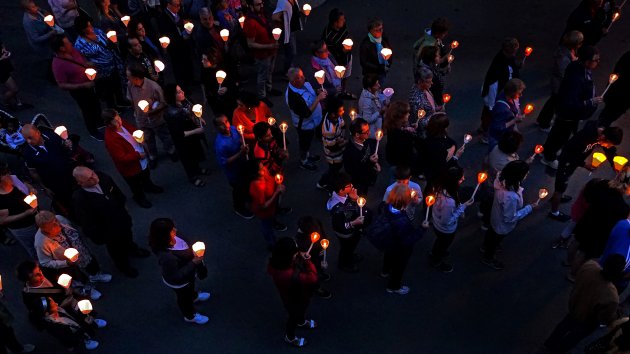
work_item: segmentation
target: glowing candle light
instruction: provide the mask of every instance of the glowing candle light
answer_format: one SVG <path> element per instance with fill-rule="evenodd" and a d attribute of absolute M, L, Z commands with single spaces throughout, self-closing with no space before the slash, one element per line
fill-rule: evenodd
<path fill-rule="evenodd" d="M 95 69 L 91 68 L 86 68 L 84 72 L 87 78 L 91 81 L 95 79 L 97 72 Z"/>
<path fill-rule="evenodd" d="M 216 73 L 216 79 L 219 84 L 219 88 L 221 88 L 221 86 L 225 79 L 227 75 L 225 71 L 221 70 L 218 70 Z"/>
<path fill-rule="evenodd" d="M 357 203 L 360 208 L 360 217 L 364 216 L 363 215 L 363 208 L 366 204 L 366 199 L 364 197 L 360 197 L 357 199 Z"/>
<path fill-rule="evenodd" d="M 190 22 L 186 22 L 184 25 L 184 29 L 190 34 L 192 31 L 194 27 L 194 24 Z"/>
<path fill-rule="evenodd" d="M 312 232 L 310 236 L 311 242 L 311 246 L 310 244 L 308 251 L 307 249 L 307 254 L 310 254 L 310 252 L 314 244 L 319 241 L 320 237 L 320 234 L 316 232 Z"/>
<path fill-rule="evenodd" d="M 456 41 L 452 41 L 450 47 L 452 48 L 450 49 L 455 49 L 459 47 L 459 42 L 455 40 Z"/>
<path fill-rule="evenodd" d="M 269 117 L 267 120 L 267 121 L 270 126 L 274 126 L 276 123 L 276 119 L 273 117 Z"/>
<path fill-rule="evenodd" d="M 323 265 L 326 265 L 326 266 L 323 267 L 326 268 L 327 265 L 326 257 L 327 255 L 327 249 L 329 246 L 329 240 L 327 239 L 321 239 L 320 244 L 324 252 L 323 253 Z M 1 291 L 1 287 L 0 289 Z"/>
<path fill-rule="evenodd" d="M 533 50 L 533 48 L 528 46 L 524 50 L 524 54 L 527 58 L 528 57 L 532 54 Z"/>
<path fill-rule="evenodd" d="M 418 109 L 417 114 L 419 120 L 423 119 L 426 115 L 426 111 L 423 109 Z"/>
<path fill-rule="evenodd" d="M 71 284 L 72 278 L 70 275 L 64 273 L 59 276 L 57 282 L 59 285 L 67 289 L 68 288 L 69 288 Z"/>
<path fill-rule="evenodd" d="M 155 60 L 154 62 L 154 66 L 156 73 L 159 73 L 164 70 L 165 66 L 165 65 L 162 61 L 158 60 Z"/>
<path fill-rule="evenodd" d="M 237 129 L 240 135 L 241 135 L 243 147 L 244 146 L 246 145 L 246 143 L 244 135 L 244 126 L 240 124 L 237 127 Z M 246 160 L 249 160 L 249 155 L 246 155 Z"/>
<path fill-rule="evenodd" d="M 335 66 L 334 69 L 336 76 L 340 79 L 342 79 L 344 77 L 346 70 L 347 69 L 343 66 Z"/>
<path fill-rule="evenodd" d="M 276 183 L 278 184 L 282 184 L 284 179 L 283 175 L 279 173 L 277 174 L 276 174 L 274 178 Z"/>
<path fill-rule="evenodd" d="M 610 25 L 608 26 L 607 30 L 611 30 L 609 29 L 613 26 L 611 25 L 618 20 L 620 16 L 620 12 L 616 11 L 618 12 L 613 13 L 613 14 Z M 622 3 L 625 4 L 625 1 Z"/>
<path fill-rule="evenodd" d="M 146 113 L 149 109 L 149 105 L 148 101 L 144 100 L 140 100 L 137 105 L 142 111 Z"/>
<path fill-rule="evenodd" d="M 79 256 L 79 252 L 74 248 L 67 248 L 64 252 L 64 257 L 65 257 L 71 262 L 75 262 L 77 261 Z"/>
<path fill-rule="evenodd" d="M 278 41 L 282 33 L 282 29 L 278 28 L 274 28 L 272 31 L 272 33 L 274 40 Z"/>
<path fill-rule="evenodd" d="M 349 115 L 352 121 L 354 121 L 355 120 L 357 116 L 357 112 L 353 109 L 351 109 Z"/>
<path fill-rule="evenodd" d="M 353 43 L 352 39 L 348 38 L 342 42 L 342 44 L 343 48 L 347 51 L 350 51 L 352 49 L 353 45 Z"/>
<path fill-rule="evenodd" d="M 601 164 L 607 160 L 607 158 L 604 154 L 599 152 L 595 152 L 592 156 L 592 167 L 595 168 L 599 167 Z"/>
<path fill-rule="evenodd" d="M 51 14 L 48 15 L 44 17 L 44 21 L 48 26 L 53 27 L 55 24 L 54 18 Z"/>
<path fill-rule="evenodd" d="M 287 150 L 286 143 L 286 132 L 288 129 L 288 124 L 284 122 L 282 122 L 279 126 L 280 129 L 283 135 L 283 149 L 286 150 Z"/>
<path fill-rule="evenodd" d="M 322 87 L 323 90 L 323 85 L 325 81 L 325 72 L 324 70 L 320 70 L 316 72 L 315 71 L 314 76 L 315 78 L 319 85 L 320 84 Z"/>
<path fill-rule="evenodd" d="M 93 309 L 92 305 L 90 301 L 86 299 L 82 300 L 79 300 L 77 304 L 80 311 L 82 313 L 86 315 L 90 313 Z"/>
<path fill-rule="evenodd" d="M 469 143 L 472 139 L 472 135 L 470 134 L 465 134 L 464 137 L 464 145 Z"/>
<path fill-rule="evenodd" d="M 610 87 L 619 77 L 617 74 L 614 73 L 610 75 L 609 78 L 608 84 L 606 88 L 602 94 L 601 96 L 603 97 L 607 92 Z"/>
<path fill-rule="evenodd" d="M 385 60 L 389 60 L 393 53 L 391 49 L 389 48 L 383 48 L 380 52 L 380 53 Z"/>
<path fill-rule="evenodd" d="M 65 126 L 59 126 L 54 129 L 54 131 L 55 133 L 60 136 L 64 140 L 68 138 L 68 134 L 67 129 Z"/>
<path fill-rule="evenodd" d="M 159 38 L 159 41 L 162 48 L 167 48 L 170 43 L 170 41 L 169 37 L 165 36 Z"/>
<path fill-rule="evenodd" d="M 228 41 L 230 33 L 230 31 L 226 29 L 224 29 L 220 31 L 220 35 L 223 41 L 226 42 Z"/>
<path fill-rule="evenodd" d="M 196 256 L 198 257 L 202 257 L 204 256 L 206 247 L 205 248 L 205 243 L 200 241 L 196 241 L 192 246 L 192 249 Z"/>
<path fill-rule="evenodd" d="M 129 21 L 130 23 L 130 16 L 126 15 L 121 17 L 121 22 L 123 22 L 123 23 L 127 28 Z"/>
<path fill-rule="evenodd" d="M 375 136 L 377 141 L 375 151 L 373 155 L 377 155 L 378 154 L 379 146 L 381 140 L 383 136 L 383 131 L 379 129 L 378 131 L 377 129 Z"/>
<path fill-rule="evenodd" d="M 613 158 L 614 168 L 617 172 L 621 172 L 621 171 L 628 161 L 628 159 L 622 156 L 616 156 Z"/>
<path fill-rule="evenodd" d="M 309 16 L 310 12 L 311 12 L 312 8 L 310 4 L 307 3 L 303 5 L 302 9 L 305 16 Z"/>
<path fill-rule="evenodd" d="M 474 198 L 479 187 L 482 183 L 486 181 L 488 177 L 487 173 L 483 172 L 479 172 L 477 176 L 478 183 L 477 184 L 476 188 L 475 188 L 473 193 L 471 199 L 475 199 Z"/>
<path fill-rule="evenodd" d="M 541 154 L 544 150 L 544 149 L 543 145 L 536 145 L 534 149 L 534 152 L 530 158 L 530 160 L 533 160 L 536 156 L 537 155 Z"/>
<path fill-rule="evenodd" d="M 36 208 L 38 204 L 37 200 L 37 196 L 34 194 L 29 194 L 23 199 L 25 203 L 29 205 L 32 208 Z"/>
<path fill-rule="evenodd" d="M 449 54 L 447 58 L 447 60 L 449 64 L 453 62 L 455 59 L 454 55 L 450 54 Z"/>
<path fill-rule="evenodd" d="M 240 16 L 238 20 L 241 27 L 242 28 L 244 27 L 245 19 L 245 17 L 244 16 Z"/>
<path fill-rule="evenodd" d="M 107 38 L 114 43 L 117 43 L 117 35 L 115 31 L 108 31 L 106 34 Z"/>
<path fill-rule="evenodd" d="M 450 94 L 445 93 L 442 98 L 443 98 L 444 105 L 446 105 L 449 101 L 450 103 L 451 98 L 452 98 Z"/>
<path fill-rule="evenodd" d="M 523 110 L 523 112 L 526 116 L 534 111 L 534 105 L 532 104 L 526 104 Z"/>
<path fill-rule="evenodd" d="M 431 207 L 435 202 L 436 201 L 435 196 L 431 195 L 429 195 L 425 198 L 425 202 L 427 206 L 426 214 L 425 216 L 425 220 L 422 222 L 422 226 L 426 228 L 429 226 L 429 222 L 428 219 Z"/>
<path fill-rule="evenodd" d="M 192 106 L 192 111 L 196 117 L 200 118 L 201 117 L 203 112 L 203 108 L 201 104 L 196 104 Z"/>
<path fill-rule="evenodd" d="M 388 98 L 390 98 L 394 93 L 395 92 L 393 88 L 386 88 L 383 90 L 383 94 Z"/>
<path fill-rule="evenodd" d="M 142 144 L 144 140 L 144 134 L 142 130 L 137 130 L 133 132 L 132 135 L 134 139 L 135 140 L 140 144 Z"/>
<path fill-rule="evenodd" d="M 543 199 L 547 197 L 549 192 L 548 191 L 546 188 L 541 188 L 539 191 L 538 195 L 538 199 L 536 203 L 537 204 Z"/>

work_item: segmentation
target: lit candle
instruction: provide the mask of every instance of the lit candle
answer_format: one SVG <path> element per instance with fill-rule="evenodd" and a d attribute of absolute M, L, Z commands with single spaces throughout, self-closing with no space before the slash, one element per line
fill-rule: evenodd
<path fill-rule="evenodd" d="M 391 49 L 389 48 L 383 48 L 380 52 L 380 53 L 385 60 L 389 60 L 393 53 Z"/>
<path fill-rule="evenodd" d="M 241 27 L 242 29 L 244 26 L 245 18 L 244 16 L 240 16 L 238 20 Z"/>
<path fill-rule="evenodd" d="M 465 134 L 464 137 L 464 141 L 463 139 L 464 145 L 465 145 L 469 143 L 472 139 L 472 135 L 470 134 Z"/>
<path fill-rule="evenodd" d="M 533 52 L 533 48 L 528 46 L 524 49 L 524 53 L 525 57 L 529 57 L 532 53 Z"/>
<path fill-rule="evenodd" d="M 203 257 L 205 253 L 205 243 L 200 241 L 196 241 L 192 246 L 192 249 L 196 256 L 197 257 Z"/>
<path fill-rule="evenodd" d="M 526 116 L 534 111 L 534 105 L 532 104 L 526 104 L 523 110 L 523 112 Z"/>
<path fill-rule="evenodd" d="M 456 41 L 452 41 L 450 47 L 452 48 L 450 49 L 455 49 L 459 47 L 459 42 L 455 40 Z"/>
<path fill-rule="evenodd" d="M 121 17 L 121 22 L 123 22 L 123 23 L 127 28 L 129 21 L 130 23 L 130 16 L 126 15 Z"/>
<path fill-rule="evenodd" d="M 267 120 L 267 121 L 270 126 L 274 126 L 276 123 L 276 119 L 273 117 L 269 117 Z"/>
<path fill-rule="evenodd" d="M 230 32 L 226 29 L 222 29 L 220 32 L 220 35 L 223 41 L 226 42 L 228 41 Z"/>
<path fill-rule="evenodd" d="M 329 240 L 327 239 L 322 239 L 320 242 L 320 244 L 324 252 L 323 253 L 323 264 L 327 265 L 326 256 L 327 249 L 329 245 Z M 1 291 L 1 286 L 0 289 Z"/>
<path fill-rule="evenodd" d="M 53 27 L 55 24 L 54 18 L 51 14 L 48 15 L 44 17 L 44 21 L 48 26 Z"/>
<path fill-rule="evenodd" d="M 283 135 L 283 149 L 286 150 L 287 150 L 286 143 L 286 132 L 288 128 L 288 127 L 287 123 L 283 122 L 279 125 L 279 127 Z"/>
<path fill-rule="evenodd" d="M 530 160 L 532 160 L 538 155 L 544 151 L 544 147 L 541 145 L 536 145 L 534 149 L 534 153 L 530 158 Z"/>
<path fill-rule="evenodd" d="M 377 130 L 375 135 L 377 142 L 374 154 L 372 155 L 375 156 L 378 154 L 379 146 L 381 140 L 383 136 L 383 133 L 381 129 Z"/>
<path fill-rule="evenodd" d="M 37 200 L 37 196 L 34 194 L 29 194 L 23 199 L 25 203 L 29 205 L 33 209 L 37 207 L 38 203 Z"/>
<path fill-rule="evenodd" d="M 156 73 L 159 73 L 164 70 L 165 66 L 165 65 L 162 61 L 158 60 L 155 60 L 154 62 L 154 66 Z"/>
<path fill-rule="evenodd" d="M 320 70 L 316 72 L 315 71 L 314 76 L 315 78 L 319 85 L 320 84 L 321 86 L 323 90 L 323 85 L 325 81 L 325 72 L 324 70 Z"/>
<path fill-rule="evenodd" d="M 282 29 L 278 28 L 274 28 L 272 31 L 272 33 L 274 40 L 278 41 L 282 33 Z"/>
<path fill-rule="evenodd" d="M 302 9 L 305 16 L 309 16 L 310 13 L 312 9 L 311 5 L 310 5 L 307 3 L 303 5 Z"/>
<path fill-rule="evenodd" d="M 340 79 L 342 79 L 344 77 L 346 70 L 347 69 L 343 66 L 335 66 L 334 69 L 336 76 Z"/>
<path fill-rule="evenodd" d="M 455 59 L 454 55 L 450 54 L 449 54 L 447 58 L 447 60 L 449 64 L 453 62 Z"/>
<path fill-rule="evenodd" d="M 114 31 L 108 31 L 106 34 L 107 38 L 114 43 L 117 43 L 117 33 Z"/>
<path fill-rule="evenodd" d="M 348 38 L 342 42 L 342 44 L 343 48 L 347 51 L 350 51 L 352 49 L 353 45 L 353 43 L 352 39 Z"/>
<path fill-rule="evenodd" d="M 184 28 L 189 35 L 192 31 L 194 27 L 194 24 L 190 22 L 186 22 L 184 25 Z"/>
<path fill-rule="evenodd" d="M 353 109 L 351 109 L 349 115 L 352 121 L 354 121 L 356 118 L 357 114 L 355 110 Z"/>
<path fill-rule="evenodd" d="M 132 133 L 133 138 L 140 144 L 142 144 L 144 140 L 144 134 L 142 130 L 137 130 Z"/>
<path fill-rule="evenodd" d="M 144 100 L 140 100 L 137 105 L 142 111 L 146 113 L 149 109 L 149 105 L 148 101 Z"/>
<path fill-rule="evenodd" d="M 628 159 L 622 156 L 616 156 L 613 158 L 614 166 L 614 167 L 617 172 L 621 172 L 621 171 L 628 161 Z"/>
<path fill-rule="evenodd" d="M 606 88 L 602 94 L 601 96 L 603 97 L 607 92 L 611 85 L 618 79 L 618 75 L 614 73 L 609 76 L 609 82 Z"/>
<path fill-rule="evenodd" d="M 451 95 L 446 93 L 444 93 L 442 98 L 443 98 L 444 105 L 446 105 L 451 99 Z"/>
<path fill-rule="evenodd" d="M 203 109 L 201 104 L 196 104 L 192 106 L 192 111 L 196 117 L 200 118 L 202 115 Z"/>
<path fill-rule="evenodd" d="M 475 189 L 471 198 L 473 200 L 479 187 L 482 183 L 486 181 L 488 176 L 487 173 L 483 172 L 479 172 L 477 176 L 478 183 Z"/>
<path fill-rule="evenodd" d="M 415 198 L 417 196 L 417 192 L 413 189 L 412 188 L 410 194 L 412 198 Z"/>
<path fill-rule="evenodd" d="M 386 88 L 383 90 L 383 94 L 388 98 L 390 98 L 394 93 L 395 92 L 393 88 Z"/>
<path fill-rule="evenodd" d="M 541 188 L 539 191 L 538 195 L 538 199 L 536 203 L 537 204 L 548 195 L 548 190 L 545 188 Z"/>
<path fill-rule="evenodd" d="M 64 257 L 65 257 L 71 262 L 75 262 L 77 261 L 79 256 L 79 252 L 74 248 L 67 248 L 64 252 Z"/>
<path fill-rule="evenodd" d="M 55 133 L 65 140 L 68 138 L 68 134 L 67 129 L 65 126 L 59 126 L 54 129 L 54 131 Z"/>
<path fill-rule="evenodd" d="M 242 139 L 242 143 L 244 147 L 246 144 L 244 134 L 244 126 L 239 124 L 237 127 L 237 129 L 240 134 Z M 249 160 L 249 155 L 246 155 L 246 160 Z"/>
<path fill-rule="evenodd" d="M 620 16 L 620 11 L 619 13 L 618 11 L 613 14 L 611 22 L 607 29 L 608 31 L 611 28 L 613 23 L 618 20 Z M 625 4 L 625 1 L 622 3 Z"/>
<path fill-rule="evenodd" d="M 80 311 L 82 313 L 86 315 L 90 313 L 93 309 L 92 305 L 90 301 L 86 299 L 82 300 L 79 300 L 77 304 Z"/>
<path fill-rule="evenodd" d="M 310 254 L 310 252 L 314 244 L 319 241 L 320 237 L 320 234 L 316 232 L 312 232 L 310 236 L 311 242 L 311 246 L 310 244 L 308 251 L 307 249 L 307 254 Z"/>
<path fill-rule="evenodd" d="M 426 115 L 426 111 L 423 109 L 418 109 L 417 114 L 419 120 L 423 119 Z"/>
<path fill-rule="evenodd" d="M 428 229 L 429 223 L 428 219 L 431 207 L 435 202 L 436 201 L 435 196 L 431 195 L 428 195 L 425 199 L 425 200 L 427 207 L 425 218 L 426 219 L 422 222 L 422 226 Z"/>
<path fill-rule="evenodd" d="M 360 208 L 360 217 L 364 216 L 363 215 L 363 207 L 364 207 L 366 203 L 366 199 L 364 197 L 360 197 L 357 199 L 357 203 Z"/>
<path fill-rule="evenodd" d="M 282 174 L 279 173 L 275 175 L 274 179 L 277 184 L 282 184 L 284 178 Z"/>
<path fill-rule="evenodd" d="M 91 81 L 95 79 L 97 72 L 95 69 L 91 68 L 86 68 L 84 72 L 87 78 Z"/>
<path fill-rule="evenodd" d="M 592 156 L 592 167 L 595 168 L 599 167 L 601 164 L 607 160 L 607 158 L 604 154 L 599 152 L 595 152 Z"/>
<path fill-rule="evenodd" d="M 66 289 L 70 287 L 72 279 L 73 278 L 69 275 L 64 273 L 65 274 L 61 274 L 58 278 L 57 283 Z"/>
<path fill-rule="evenodd" d="M 219 84 L 219 88 L 220 90 L 221 86 L 225 79 L 227 75 L 225 71 L 221 70 L 218 70 L 216 73 L 216 79 Z"/>
<path fill-rule="evenodd" d="M 159 38 L 159 41 L 162 48 L 167 48 L 170 43 L 170 41 L 169 37 L 165 36 Z"/>

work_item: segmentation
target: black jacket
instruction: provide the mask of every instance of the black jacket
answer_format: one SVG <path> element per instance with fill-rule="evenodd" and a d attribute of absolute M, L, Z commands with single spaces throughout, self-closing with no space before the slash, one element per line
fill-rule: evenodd
<path fill-rule="evenodd" d="M 571 137 L 564 147 L 558 159 L 560 164 L 569 164 L 577 166 L 585 166 L 585 161 L 592 153 L 597 144 L 599 134 L 597 124 L 595 121 L 590 121 L 585 124 L 584 128 Z M 606 149 L 602 148 L 606 156 L 609 163 L 614 166 L 613 158 L 616 156 L 616 148 L 615 146 Z"/>
<path fill-rule="evenodd" d="M 370 41 L 369 37 L 366 36 L 362 41 L 360 45 L 359 56 L 360 54 L 360 62 L 362 69 L 362 74 L 364 75 L 372 73 L 372 74 L 381 75 L 387 72 L 386 65 L 380 64 L 379 57 L 381 54 L 376 52 L 376 45 Z M 382 41 L 383 48 L 387 48 L 392 49 L 387 37 L 383 36 Z M 392 63 L 393 56 L 389 58 L 387 67 L 391 67 Z"/>
<path fill-rule="evenodd" d="M 369 159 L 374 154 L 376 141 L 373 139 L 366 139 L 362 148 L 360 147 L 352 141 L 347 145 L 343 155 L 344 168 L 347 173 L 352 177 L 352 182 L 360 191 L 364 188 L 367 188 L 375 182 L 377 176 L 377 172 L 374 168 L 374 163 Z"/>
<path fill-rule="evenodd" d="M 481 97 L 487 96 L 493 84 L 497 83 L 496 92 L 496 96 L 502 91 L 506 83 L 512 78 L 520 78 L 520 68 L 516 61 L 515 57 L 506 57 L 501 50 L 498 52 L 493 59 L 484 79 Z"/>
<path fill-rule="evenodd" d="M 576 61 L 569 64 L 567 67 L 559 89 L 557 97 L 556 113 L 559 119 L 569 121 L 586 120 L 596 111 L 597 106 L 593 104 L 591 100 L 594 96 L 594 85 L 591 71 L 587 69 L 582 61 Z"/>

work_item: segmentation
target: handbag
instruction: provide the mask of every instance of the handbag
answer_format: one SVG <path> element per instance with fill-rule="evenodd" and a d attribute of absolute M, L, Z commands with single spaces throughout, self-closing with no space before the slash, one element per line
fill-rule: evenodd
<path fill-rule="evenodd" d="M 391 235 L 393 228 L 388 214 L 385 212 L 377 216 L 373 223 L 367 227 L 366 232 L 366 236 L 373 246 L 379 250 L 383 251 L 389 248 L 393 245 L 393 239 Z"/>

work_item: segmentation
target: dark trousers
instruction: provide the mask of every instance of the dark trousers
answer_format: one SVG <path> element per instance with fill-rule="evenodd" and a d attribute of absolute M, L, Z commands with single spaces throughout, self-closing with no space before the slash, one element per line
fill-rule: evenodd
<path fill-rule="evenodd" d="M 597 328 L 597 324 L 594 325 L 590 324 L 585 324 L 575 319 L 568 313 L 565 317 L 556 327 L 545 343 L 546 348 L 552 353 L 563 354 L 568 352 L 572 349 L 582 340 L 588 336 Z"/>
<path fill-rule="evenodd" d="M 455 232 L 451 233 L 444 233 L 439 231 L 434 228 L 434 232 L 436 236 L 431 253 L 431 260 L 433 264 L 439 264 L 446 256 L 448 249 L 452 243 L 455 236 Z"/>
<path fill-rule="evenodd" d="M 494 259 L 497 249 L 500 245 L 505 236 L 503 235 L 497 234 L 494 230 L 490 224 L 485 236 L 483 244 L 484 252 L 484 259 Z"/>
<path fill-rule="evenodd" d="M 131 176 L 122 176 L 130 187 L 134 199 L 144 199 L 146 198 L 144 190 L 147 186 L 151 186 L 153 183 L 150 177 L 150 170 L 148 167 L 139 173 L 135 175 Z"/>
<path fill-rule="evenodd" d="M 177 296 L 177 302 L 178 306 L 184 317 L 188 319 L 192 319 L 195 315 L 196 311 L 194 307 L 194 301 L 197 297 L 197 292 L 195 289 L 195 283 L 196 282 L 192 281 L 184 287 L 176 289 L 173 289 Z"/>
<path fill-rule="evenodd" d="M 77 103 L 81 111 L 81 113 L 87 129 L 90 134 L 96 134 L 98 127 L 103 126 L 103 122 L 101 118 L 101 104 L 93 87 L 88 89 L 78 89 L 69 91 L 70 94 Z"/>
<path fill-rule="evenodd" d="M 101 100 L 106 104 L 107 108 L 116 108 L 116 106 L 122 104 L 126 100 L 122 92 L 122 85 L 120 77 L 118 73 L 115 70 L 110 76 L 96 79 L 95 84 L 96 92 Z"/>
<path fill-rule="evenodd" d="M 133 240 L 133 234 L 131 229 L 126 230 L 120 230 L 116 240 L 106 243 L 106 248 L 110 257 L 117 268 L 121 270 L 126 270 L 131 268 L 130 259 L 129 261 L 130 253 L 138 250 L 138 245 Z"/>
<path fill-rule="evenodd" d="M 194 182 L 195 178 L 199 176 L 201 170 L 199 164 L 199 160 L 195 157 L 188 154 L 179 154 L 180 160 L 184 168 L 186 174 L 189 179 Z"/>
<path fill-rule="evenodd" d="M 274 217 L 270 217 L 270 218 L 259 219 L 261 220 L 261 231 L 266 242 L 268 246 L 274 246 L 276 241 L 275 233 L 273 227 L 275 219 Z"/>
<path fill-rule="evenodd" d="M 301 153 L 307 153 L 310 149 L 315 133 L 315 129 L 307 129 L 309 130 L 301 129 L 297 129 L 298 137 L 299 149 Z"/>
<path fill-rule="evenodd" d="M 2 323 L 0 323 L 0 354 L 7 354 L 7 349 L 14 353 L 21 353 L 24 349 L 21 343 L 17 339 L 14 332 L 13 328 Z"/>
<path fill-rule="evenodd" d="M 537 122 L 541 128 L 548 128 L 551 126 L 551 122 L 554 116 L 557 103 L 557 94 L 552 94 L 545 103 L 539 114 L 537 118 Z"/>
<path fill-rule="evenodd" d="M 480 127 L 484 134 L 487 134 L 492 120 L 492 116 L 489 107 L 484 105 L 481 115 L 481 125 Z"/>
<path fill-rule="evenodd" d="M 407 265 L 412 252 L 412 248 L 400 245 L 397 245 L 384 252 L 383 271 L 384 274 L 389 274 L 388 284 L 387 289 L 397 290 L 400 289 L 402 284 L 402 277 Z"/>
<path fill-rule="evenodd" d="M 249 194 L 249 189 L 248 191 L 249 186 L 247 181 L 243 178 L 239 178 L 238 180 L 231 181 L 229 182 L 232 188 L 232 194 L 233 208 L 239 211 L 243 210 L 247 210 L 247 203 L 250 199 Z"/>
<path fill-rule="evenodd" d="M 629 102 L 624 102 L 623 104 L 607 103 L 606 104 L 599 117 L 599 125 L 604 127 L 608 127 L 615 121 L 621 117 L 630 107 Z"/>
<path fill-rule="evenodd" d="M 338 267 L 348 267 L 353 265 L 354 252 L 360 240 L 361 236 L 361 232 L 354 232 L 351 236 L 347 237 L 338 237 L 339 243 L 339 254 Z"/>
<path fill-rule="evenodd" d="M 339 174 L 343 166 L 343 162 L 339 163 L 328 163 L 328 170 L 320 177 L 319 184 L 322 186 L 327 186 L 327 189 L 332 192 L 334 183 L 337 175 Z"/>
<path fill-rule="evenodd" d="M 579 125 L 579 121 L 569 121 L 556 119 L 544 145 L 544 152 L 543 150 L 544 158 L 548 161 L 556 160 L 558 151 L 563 147 L 570 138 L 572 134 L 576 133 Z"/>
<path fill-rule="evenodd" d="M 305 322 L 305 315 L 307 307 L 307 304 L 299 304 L 286 304 L 285 307 L 288 313 L 288 317 L 286 325 L 286 336 L 290 339 L 295 338 L 295 331 L 298 325 Z"/>

